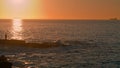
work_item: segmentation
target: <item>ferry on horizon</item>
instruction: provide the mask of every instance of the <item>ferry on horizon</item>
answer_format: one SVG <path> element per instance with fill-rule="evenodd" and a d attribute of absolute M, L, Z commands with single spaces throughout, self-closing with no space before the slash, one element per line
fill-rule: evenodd
<path fill-rule="evenodd" d="M 109 20 L 115 20 L 115 21 L 119 19 L 117 18 L 112 18 Z"/>

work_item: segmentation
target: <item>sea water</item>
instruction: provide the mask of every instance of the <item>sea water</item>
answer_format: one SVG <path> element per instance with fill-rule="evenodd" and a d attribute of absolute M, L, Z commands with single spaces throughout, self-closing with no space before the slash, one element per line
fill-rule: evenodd
<path fill-rule="evenodd" d="M 4 39 L 4 35 L 7 34 L 8 35 L 8 39 L 11 39 L 24 40 L 28 42 L 33 42 L 37 43 L 44 42 L 52 42 L 56 40 L 60 40 L 64 42 L 66 42 L 70 44 L 70 46 L 64 47 L 60 47 L 44 49 L 34 48 L 19 47 L 21 46 L 15 47 L 7 47 L 3 45 L 0 48 L 0 55 L 4 55 L 8 57 L 9 57 L 9 61 L 13 63 L 13 68 L 119 68 L 120 66 L 120 21 L 106 20 L 51 20 L 31 21 L 23 21 L 23 22 L 19 20 L 20 21 L 6 22 L 0 22 L 0 38 L 3 39 Z"/>
<path fill-rule="evenodd" d="M 120 30 L 119 32 L 120 26 L 120 21 L 116 21 L 102 20 L 43 20 L 41 21 L 30 21 L 22 22 L 24 21 L 8 22 L 0 22 L 0 38 L 3 39 L 4 39 L 4 34 L 7 33 L 8 37 L 8 39 L 12 39 L 23 40 L 30 42 L 35 42 L 52 41 L 58 40 L 65 41 L 74 41 L 89 40 L 93 40 L 101 42 L 110 42 L 108 43 L 115 42 L 119 42 L 120 40 Z"/>

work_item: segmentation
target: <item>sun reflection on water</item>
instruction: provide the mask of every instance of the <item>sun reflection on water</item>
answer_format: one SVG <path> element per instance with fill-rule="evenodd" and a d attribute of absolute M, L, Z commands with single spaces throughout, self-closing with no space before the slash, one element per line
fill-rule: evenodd
<path fill-rule="evenodd" d="M 22 20 L 20 19 L 13 19 L 12 30 L 12 39 L 22 40 L 23 39 L 22 36 L 22 29 L 23 31 L 22 26 Z"/>

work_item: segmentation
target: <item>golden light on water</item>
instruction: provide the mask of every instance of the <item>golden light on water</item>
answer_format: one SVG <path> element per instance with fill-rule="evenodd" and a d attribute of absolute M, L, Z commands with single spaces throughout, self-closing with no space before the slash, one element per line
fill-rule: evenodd
<path fill-rule="evenodd" d="M 22 35 L 21 37 L 22 33 L 22 29 L 23 31 L 22 26 L 22 20 L 20 19 L 13 19 L 13 20 L 12 24 L 13 22 L 12 27 L 12 39 L 22 40 Z"/>

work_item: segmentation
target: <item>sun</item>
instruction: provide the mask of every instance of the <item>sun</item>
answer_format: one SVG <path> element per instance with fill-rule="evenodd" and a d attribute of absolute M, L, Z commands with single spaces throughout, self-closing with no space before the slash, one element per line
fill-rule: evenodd
<path fill-rule="evenodd" d="M 43 13 L 44 9 L 43 11 L 43 5 L 42 7 L 43 3 L 42 0 L 2 0 L 2 4 L 0 1 L 0 10 L 3 10 L 1 11 L 0 12 L 0 17 L 4 17 L 12 19 L 16 18 L 23 19 L 38 19 L 43 17 L 44 15 L 44 11 Z"/>
<path fill-rule="evenodd" d="M 10 14 L 11 18 L 11 19 L 16 18 L 24 18 L 25 14 L 28 14 L 24 12 L 27 12 L 29 5 L 29 0 L 5 0 L 4 3 L 5 7 L 4 5 L 5 8 L 4 9 L 5 13 L 6 11 L 8 15 L 6 16 L 9 16 Z"/>
<path fill-rule="evenodd" d="M 12 6 L 16 7 L 17 6 L 21 6 L 27 3 L 29 1 L 27 0 L 5 0 L 5 4 L 6 3 Z"/>
<path fill-rule="evenodd" d="M 25 2 L 25 0 L 12 0 L 11 2 L 14 4 L 21 4 Z"/>

